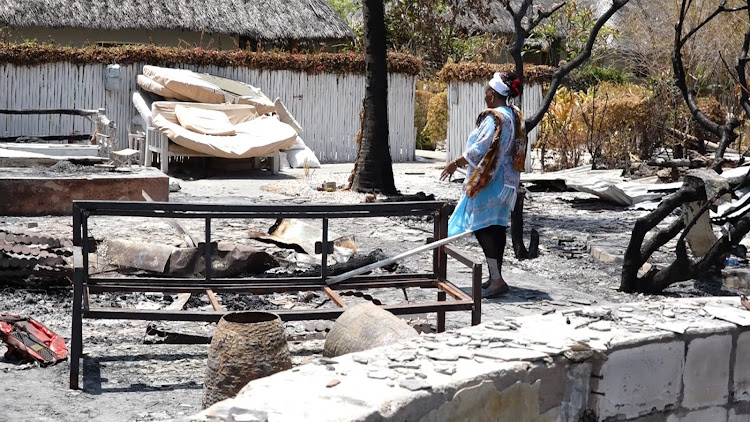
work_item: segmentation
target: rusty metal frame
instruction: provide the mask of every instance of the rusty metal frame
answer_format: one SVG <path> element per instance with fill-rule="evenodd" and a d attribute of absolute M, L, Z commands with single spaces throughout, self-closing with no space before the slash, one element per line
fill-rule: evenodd
<path fill-rule="evenodd" d="M 105 292 L 133 292 L 204 293 L 208 290 L 218 293 L 225 292 L 263 294 L 278 292 L 322 290 L 337 307 L 332 309 L 274 310 L 284 321 L 319 319 L 335 319 L 346 310 L 346 303 L 336 291 L 416 287 L 437 289 L 437 301 L 420 303 L 403 303 L 380 306 L 397 315 L 437 313 L 437 331 L 444 332 L 446 311 L 471 311 L 473 325 L 481 323 L 481 264 L 447 244 L 433 251 L 433 267 L 431 272 L 387 275 L 361 275 L 332 286 L 326 286 L 328 247 L 322 247 L 321 272 L 319 277 L 257 278 L 213 278 L 211 272 L 211 247 L 205 247 L 205 278 L 107 277 L 90 276 L 88 258 L 91 247 L 86 240 L 89 218 L 93 216 L 120 216 L 125 217 L 205 219 L 205 245 L 211 245 L 211 223 L 213 219 L 251 218 L 258 219 L 296 218 L 323 220 L 322 245 L 328 245 L 328 219 L 397 216 L 434 215 L 433 236 L 427 240 L 447 238 L 449 208 L 446 203 L 437 201 L 340 205 L 227 205 L 148 202 L 93 201 L 73 201 L 74 278 L 70 378 L 70 388 L 77 389 L 82 351 L 82 318 L 188 321 L 217 322 L 226 312 L 216 311 L 208 312 L 127 309 L 89 306 L 89 294 Z M 447 280 L 447 260 L 449 256 L 472 269 L 472 294 L 469 295 Z"/>

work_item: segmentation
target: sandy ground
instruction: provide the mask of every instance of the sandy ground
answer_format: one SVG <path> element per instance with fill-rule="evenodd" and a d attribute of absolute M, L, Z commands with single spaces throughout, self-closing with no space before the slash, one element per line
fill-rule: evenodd
<path fill-rule="evenodd" d="M 152 421 L 192 414 L 200 410 L 208 345 L 144 344 L 147 321 L 84 320 L 83 389 L 76 391 L 68 390 L 68 361 L 44 368 L 0 360 L 0 421 Z M 512 289 L 508 297 L 483 302 L 483 321 L 518 315 L 557 310 L 581 304 L 631 302 L 651 299 L 618 292 L 620 266 L 616 263 L 601 263 L 587 253 L 588 243 L 603 240 L 616 247 L 624 247 L 635 219 L 644 213 L 609 205 L 585 193 L 533 192 L 528 195 L 525 212 L 526 228 L 536 227 L 542 236 L 540 258 L 517 262 L 508 246 L 503 272 Z M 181 181 L 181 191 L 171 194 L 172 202 L 196 202 L 254 204 L 326 203 L 360 203 L 365 195 L 348 192 L 318 192 L 315 187 L 330 180 L 345 185 L 352 165 L 327 165 L 309 172 L 288 169 L 274 177 L 261 172 Z M 390 256 L 422 244 L 432 228 L 432 221 L 419 218 L 374 218 L 367 221 L 332 220 L 330 230 L 355 238 L 360 251 L 367 252 L 379 247 Z M 0 280 L 0 311 L 33 316 L 70 341 L 71 295 L 69 289 L 43 289 L 3 285 Z M 430 159 L 436 154 L 423 154 L 418 163 L 394 164 L 397 188 L 404 194 L 424 192 L 442 200 L 455 201 L 459 194 L 460 184 L 438 181 L 442 162 Z M 98 240 L 121 238 L 178 244 L 180 239 L 165 222 L 130 219 L 93 218 L 90 233 Z M 289 342 L 295 365 L 307 362 L 322 352 L 322 326 L 311 323 L 288 323 L 288 335 L 304 335 L 309 340 Z M 0 216 L 0 226 L 26 228 L 34 224 L 39 232 L 71 235 L 70 217 L 17 218 Z M 217 221 L 214 239 L 248 243 L 247 230 L 266 230 L 272 221 Z M 97 300 L 146 307 L 165 307 L 172 299 L 161 295 L 104 295 Z M 668 296 L 690 296 L 734 293 L 714 284 L 699 281 L 679 284 L 669 289 Z M 271 309 L 297 301 L 296 296 L 277 294 L 259 298 L 247 306 Z M 449 264 L 449 279 L 468 292 L 471 273 L 455 262 Z M 412 270 L 427 270 L 431 265 L 429 253 L 409 258 L 401 264 Z M 386 304 L 405 300 L 401 290 L 369 292 Z M 448 329 L 470 324 L 468 312 L 448 313 Z M 459 240 L 457 246 L 481 260 L 481 251 L 473 237 Z M 406 291 L 411 301 L 434 300 L 432 291 Z M 187 222 L 188 229 L 199 237 L 203 236 L 202 221 Z M 196 298 L 187 305 L 191 309 L 208 308 L 207 299 Z M 211 332 L 211 324 L 192 324 L 191 329 Z M 434 323 L 433 315 L 422 315 L 412 322 Z"/>

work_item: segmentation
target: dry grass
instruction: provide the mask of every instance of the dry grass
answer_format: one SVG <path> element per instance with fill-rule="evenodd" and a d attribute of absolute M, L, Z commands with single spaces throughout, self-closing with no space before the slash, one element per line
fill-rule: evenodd
<path fill-rule="evenodd" d="M 453 82 L 460 81 L 465 82 L 484 81 L 489 80 L 493 76 L 495 72 L 514 72 L 516 67 L 512 64 L 494 64 L 479 62 L 465 62 L 455 63 L 449 61 L 443 68 L 438 75 L 441 81 L 446 82 Z M 524 68 L 524 76 L 527 83 L 540 82 L 549 81 L 556 70 L 556 68 L 540 65 L 526 65 Z"/>

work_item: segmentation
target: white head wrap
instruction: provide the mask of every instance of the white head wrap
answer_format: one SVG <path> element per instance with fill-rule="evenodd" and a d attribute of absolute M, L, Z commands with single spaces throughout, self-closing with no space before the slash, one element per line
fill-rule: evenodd
<path fill-rule="evenodd" d="M 503 81 L 500 72 L 496 72 L 493 77 L 488 83 L 490 87 L 502 96 L 508 97 L 511 91 L 510 87 L 507 86 Z"/>

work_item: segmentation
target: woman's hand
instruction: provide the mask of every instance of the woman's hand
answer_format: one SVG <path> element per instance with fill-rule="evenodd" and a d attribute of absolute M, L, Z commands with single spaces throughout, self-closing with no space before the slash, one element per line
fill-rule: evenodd
<path fill-rule="evenodd" d="M 454 172 L 458 169 L 458 165 L 456 161 L 452 161 L 445 167 L 440 177 L 440 180 L 444 180 L 447 179 L 450 181 Z"/>

